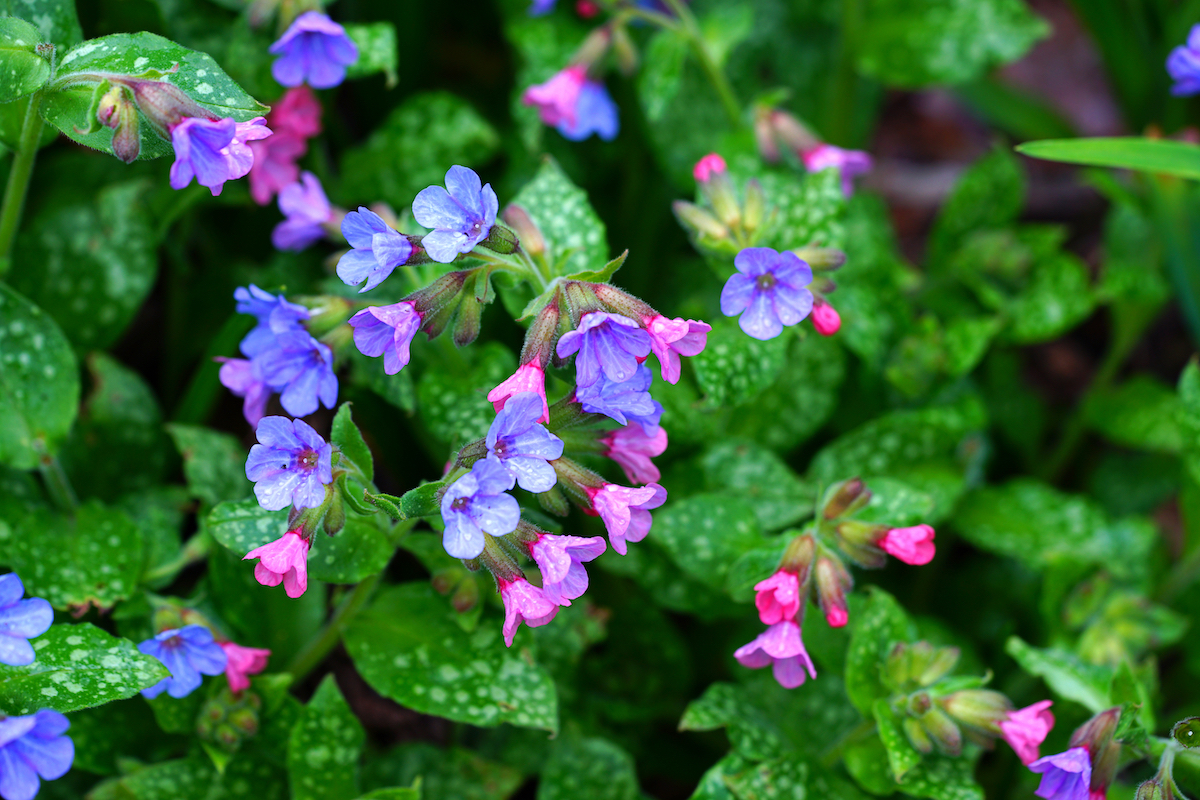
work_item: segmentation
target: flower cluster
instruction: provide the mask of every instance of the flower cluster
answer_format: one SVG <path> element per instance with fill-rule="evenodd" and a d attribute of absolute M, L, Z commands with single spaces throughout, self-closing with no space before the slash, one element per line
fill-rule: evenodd
<path fill-rule="evenodd" d="M 297 182 L 301 176 L 298 161 L 308 151 L 308 140 L 322 132 L 322 106 L 311 89 L 303 85 L 287 90 L 273 106 L 265 120 L 273 135 L 250 143 L 255 158 L 249 174 L 250 193 L 253 200 L 260 205 L 265 205 L 284 188 Z"/>
<path fill-rule="evenodd" d="M 271 650 L 238 645 L 221 634 L 219 628 L 204 615 L 192 608 L 182 608 L 161 601 L 154 615 L 160 626 L 169 625 L 153 637 L 138 644 L 139 651 L 158 660 L 167 668 L 170 676 L 140 692 L 146 699 L 153 699 L 164 692 L 174 698 L 186 697 L 202 685 L 204 675 L 215 676 L 224 673 L 231 691 L 238 694 L 250 688 L 249 676 L 260 673 L 266 668 Z"/>

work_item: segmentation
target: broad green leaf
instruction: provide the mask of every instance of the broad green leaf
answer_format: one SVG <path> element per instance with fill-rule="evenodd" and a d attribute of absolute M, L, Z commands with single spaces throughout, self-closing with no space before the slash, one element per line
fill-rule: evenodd
<path fill-rule="evenodd" d="M 744 607 L 734 603 L 723 593 L 724 586 L 715 586 L 694 576 L 682 567 L 657 535 L 659 515 L 655 512 L 655 525 L 647 541 L 629 549 L 625 557 L 600 559 L 599 568 L 633 579 L 645 589 L 660 607 L 693 614 L 705 619 L 735 617 L 744 612 Z"/>
<path fill-rule="evenodd" d="M 744 553 L 767 543 L 756 523 L 753 506 L 742 499 L 718 495 L 697 495 L 671 504 L 655 513 L 652 532 L 657 542 L 664 546 L 681 569 L 691 577 L 718 590 L 723 590 L 729 566 Z"/>
<path fill-rule="evenodd" d="M 708 406 L 715 408 L 743 403 L 753 399 L 776 381 L 785 364 L 785 358 L 791 336 L 782 336 L 766 341 L 760 341 L 745 334 L 733 320 L 724 319 L 717 322 L 708 336 L 706 348 L 690 360 L 696 372 L 697 381 Z"/>
<path fill-rule="evenodd" d="M 750 502 L 762 528 L 768 530 L 782 528 L 795 523 L 811 514 L 817 488 L 802 479 L 772 451 L 746 440 L 730 440 L 716 445 L 705 453 L 700 462 L 704 472 L 706 486 L 711 491 L 740 497 Z"/>
<path fill-rule="evenodd" d="M 1110 441 L 1126 447 L 1166 453 L 1179 453 L 1183 446 L 1183 433 L 1178 419 L 1183 409 L 1179 396 L 1170 387 L 1147 375 L 1138 375 L 1121 385 L 1090 397 L 1085 412 L 1089 425 Z"/>
<path fill-rule="evenodd" d="M 758 244 L 780 250 L 794 249 L 812 245 L 837 248 L 845 247 L 845 230 L 846 202 L 839 171 L 834 168 L 798 177 L 792 173 L 764 173 L 759 177 L 767 202 L 769 217 Z"/>
<path fill-rule="evenodd" d="M 363 355 L 355 349 L 349 356 L 348 360 L 351 365 L 351 375 L 354 383 L 364 386 L 389 403 L 410 415 L 416 408 L 416 393 L 414 381 L 410 370 L 405 370 L 390 376 L 385 373 L 378 360 Z"/>
<path fill-rule="evenodd" d="M 1038 40 L 1049 34 L 1049 25 L 1019 0 L 867 0 L 860 12 L 862 27 L 856 53 L 858 67 L 863 73 L 892 86 L 914 88 L 935 84 L 965 83 L 979 77 L 991 67 L 1017 60 Z"/>
<path fill-rule="evenodd" d="M 395 25 L 390 22 L 377 22 L 372 23 L 344 25 L 345 31 L 358 48 L 358 59 L 347 68 L 346 77 L 351 80 L 383 72 L 386 77 L 388 89 L 394 87 L 397 82 L 398 50 Z"/>
<path fill-rule="evenodd" d="M 53 455 L 66 437 L 76 417 L 80 394 L 78 367 L 70 345 L 53 319 L 38 307 L 5 285 L 0 284 L 0 462 L 16 469 L 33 469 L 44 455 Z"/>
<path fill-rule="evenodd" d="M 750 760 L 775 757 L 789 749 L 787 739 L 770 713 L 757 705 L 742 686 L 726 683 L 714 683 L 709 686 L 700 698 L 689 703 L 678 726 L 680 731 L 703 731 L 726 728 L 735 753 Z"/>
<path fill-rule="evenodd" d="M 735 753 L 731 752 L 725 756 L 712 767 L 704 773 L 689 800 L 736 800 L 729 788 L 727 781 L 735 775 L 743 772 L 752 764 Z"/>
<path fill-rule="evenodd" d="M 1200 180 L 1200 147 L 1189 142 L 1133 137 L 1101 137 L 1027 142 L 1016 147 L 1017 151 L 1029 157 L 1102 167 L 1122 168 L 1162 174 L 1169 174 Z"/>
<path fill-rule="evenodd" d="M 143 544 L 144 554 L 141 581 L 154 589 L 160 589 L 172 582 L 182 565 L 178 563 L 181 545 L 181 530 L 184 519 L 184 509 L 190 505 L 186 491 L 177 486 L 159 486 L 147 491 L 140 491 L 128 494 L 121 498 L 116 507 L 126 513 L 139 530 Z"/>
<path fill-rule="evenodd" d="M 119 773 L 118 760 L 123 760 L 127 753 L 137 753 L 148 761 L 164 760 L 186 745 L 180 739 L 163 735 L 148 705 L 139 696 L 122 701 L 109 703 L 97 708 L 78 710 L 71 713 L 69 735 L 76 749 L 72 768 L 100 775 L 114 775 Z"/>
<path fill-rule="evenodd" d="M 41 41 L 51 42 L 63 50 L 82 40 L 82 31 L 76 10 L 75 0 L 0 0 L 0 16 L 10 16 L 33 22 L 40 29 Z"/>
<path fill-rule="evenodd" d="M 374 474 L 373 460 L 370 450 L 358 428 L 353 421 L 350 404 L 344 402 L 339 408 L 333 420 L 330 439 L 331 443 L 339 448 L 344 456 L 356 467 L 367 481 L 373 480 Z"/>
<path fill-rule="evenodd" d="M 207 757 L 200 755 L 188 758 L 161 762 L 147 766 L 106 784 L 111 794 L 102 795 L 105 800 L 115 800 L 129 798 L 136 800 L 206 800 L 214 790 L 214 784 L 218 778 L 216 771 Z M 102 800 L 98 788 L 96 800 Z"/>
<path fill-rule="evenodd" d="M 345 633 L 345 644 L 360 674 L 376 691 L 414 710 L 488 728 L 503 722 L 551 731 L 558 730 L 557 692 L 549 675 L 525 657 L 521 647 L 511 651 L 504 647 L 498 623 L 482 625 L 469 635 L 456 624 L 444 600 L 424 582 L 403 584 L 381 592 L 368 609 L 355 617 Z"/>
<path fill-rule="evenodd" d="M 429 370 L 420 377 L 417 389 L 419 415 L 431 434 L 441 442 L 455 448 L 485 436 L 495 416 L 494 408 L 486 399 L 486 394 L 512 374 L 516 368 L 516 360 L 511 351 L 498 343 L 492 342 L 474 350 L 474 366 L 469 371 L 459 370 L 451 371 Z"/>
<path fill-rule="evenodd" d="M 133 642 L 114 637 L 88 623 L 52 625 L 48 632 L 32 641 L 36 656 L 35 663 L 21 667 L 0 665 L 0 710 L 9 715 L 31 714 L 43 707 L 65 713 L 131 697 L 169 676 L 167 669 L 156 659 L 138 652 Z"/>
<path fill-rule="evenodd" d="M 843 763 L 847 771 L 861 787 L 876 795 L 890 795 L 897 789 L 891 770 L 886 749 L 878 737 L 871 737 L 861 741 L 850 743 L 846 748 L 843 755 Z"/>
<path fill-rule="evenodd" d="M 733 600 L 738 603 L 750 603 L 755 599 L 756 593 L 753 588 L 757 583 L 770 577 L 778 568 L 790 539 L 789 531 L 775 538 L 768 544 L 746 551 L 729 566 L 725 589 Z"/>
<path fill-rule="evenodd" d="M 640 796 L 632 755 L 609 740 L 597 737 L 563 736 L 556 740 L 538 782 L 537 800 L 575 800 L 586 797 L 590 800 L 635 800 Z"/>
<path fill-rule="evenodd" d="M 360 796 L 357 800 L 420 800 L 421 796 L 421 790 L 420 783 L 412 787 L 398 787 L 379 789 Z"/>
<path fill-rule="evenodd" d="M 0 542 L 0 559 L 20 574 L 30 595 L 44 597 L 59 610 L 87 608 L 88 603 L 105 610 L 132 595 L 137 588 L 144 560 L 140 531 L 125 513 L 103 506 L 94 500 L 78 506 L 74 516 L 69 518 L 47 510 L 39 510 L 22 519 L 11 536 Z"/>
<path fill-rule="evenodd" d="M 957 757 L 934 755 L 924 758 L 921 763 L 906 774 L 905 779 L 899 786 L 900 791 L 911 796 L 927 798 L 934 800 L 984 800 L 983 788 L 974 780 L 975 763 L 979 755 L 979 749 L 968 745 L 964 750 L 964 755 Z"/>
<path fill-rule="evenodd" d="M 740 800 L 768 800 L 772 798 L 784 798 L 807 797 L 807 785 L 809 777 L 809 765 L 806 761 L 793 757 L 763 761 L 727 778 L 726 782 L 733 794 Z"/>
<path fill-rule="evenodd" d="M 969 234 L 984 230 L 1005 227 L 1014 222 L 1024 203 L 1025 180 L 1017 160 L 1006 150 L 998 148 L 971 166 L 959 179 L 940 211 L 930 236 L 929 250 L 931 263 L 935 267 L 940 266 Z"/>
<path fill-rule="evenodd" d="M 853 515 L 854 519 L 866 522 L 886 524 L 892 527 L 904 527 L 918 524 L 928 519 L 935 507 L 936 501 L 932 496 L 897 480 L 886 478 L 871 478 L 867 484 L 872 496 L 867 505 L 861 510 Z"/>
<path fill-rule="evenodd" d="M 50 77 L 50 62 L 35 50 L 43 37 L 38 28 L 23 20 L 5 16 L 0 18 L 0 103 L 7 103 L 42 88 Z"/>
<path fill-rule="evenodd" d="M 873 714 L 874 702 L 889 695 L 882 681 L 880 670 L 892 643 L 910 641 L 916 638 L 916 629 L 903 609 L 892 596 L 877 588 L 870 587 L 865 602 L 852 604 L 850 617 L 851 639 L 846 658 L 845 684 L 848 697 L 864 716 Z"/>
<path fill-rule="evenodd" d="M 19 233 L 13 257 L 13 285 L 52 314 L 72 343 L 79 349 L 106 349 L 120 338 L 151 291 L 158 273 L 155 239 L 149 209 L 140 201 L 148 186 L 140 180 L 107 186 L 94 197 L 35 216 Z"/>
<path fill-rule="evenodd" d="M 165 426 L 183 460 L 183 468 L 189 493 L 211 507 L 221 502 L 243 499 L 251 495 L 252 485 L 245 476 L 245 466 L 248 450 L 232 435 L 199 426 L 174 423 Z"/>
<path fill-rule="evenodd" d="M 1010 341 L 1020 344 L 1033 344 L 1056 338 L 1083 321 L 1091 312 L 1095 303 L 1086 266 L 1078 257 L 1068 253 L 1059 253 L 1034 265 L 1029 283 L 1007 309 L 1012 321 L 1006 335 Z"/>
<path fill-rule="evenodd" d="M 379 786 L 412 785 L 419 782 L 421 798 L 452 798 L 456 800 L 503 800 L 513 794 L 523 782 L 522 774 L 509 764 L 485 759 L 473 751 L 458 746 L 444 750 L 426 742 L 410 742 L 393 748 L 379 757 L 368 762 L 364 768 L 364 784 Z M 381 788 L 363 797 L 375 799 L 376 792 L 395 791 Z M 410 800 L 403 795 L 397 800 Z M 385 800 L 389 795 L 382 795 L 381 800 Z"/>
<path fill-rule="evenodd" d="M 873 713 L 876 721 L 878 734 L 886 750 L 890 769 L 897 782 L 904 780 L 906 774 L 921 762 L 921 754 L 912 746 L 903 730 L 901 722 L 902 718 L 890 705 L 887 699 L 879 698 L 873 703 Z"/>
<path fill-rule="evenodd" d="M 676 31 L 662 30 L 653 37 L 642 55 L 642 61 L 637 78 L 638 96 L 647 119 L 652 123 L 657 122 L 662 116 L 680 88 L 683 67 L 689 48 L 687 40 Z"/>
<path fill-rule="evenodd" d="M 546 243 L 546 260 L 559 276 L 591 270 L 602 270 L 609 260 L 605 226 L 593 209 L 588 199 L 587 192 L 573 183 L 556 161 L 546 156 L 533 179 L 523 186 L 511 202 L 524 208 L 540 230 Z"/>
<path fill-rule="evenodd" d="M 301 717 L 292 729 L 288 747 L 288 778 L 293 800 L 350 800 L 358 796 L 358 764 L 365 737 L 363 728 L 343 697 L 332 675 L 327 675 L 303 710 Z"/>
<path fill-rule="evenodd" d="M 754 10 L 748 5 L 721 5 L 714 7 L 702 16 L 699 21 L 700 30 L 711 56 L 718 67 L 724 67 L 731 51 L 749 37 L 753 31 L 755 20 Z"/>
<path fill-rule="evenodd" d="M 1040 649 L 1032 647 L 1014 635 L 1008 639 L 1005 648 L 1007 653 L 1013 657 L 1025 671 L 1043 678 L 1051 689 L 1062 697 L 1079 703 L 1094 714 L 1111 706 L 1109 691 L 1113 673 L 1110 669 L 1082 662 L 1077 656 L 1057 648 Z"/>

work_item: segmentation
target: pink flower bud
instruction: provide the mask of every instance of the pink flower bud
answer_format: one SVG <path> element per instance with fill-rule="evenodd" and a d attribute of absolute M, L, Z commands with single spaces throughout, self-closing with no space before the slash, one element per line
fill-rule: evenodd
<path fill-rule="evenodd" d="M 1039 747 L 1055 724 L 1054 715 L 1048 710 L 1053 702 L 1049 700 L 1044 700 L 1025 708 L 1008 712 L 1006 719 L 1000 721 L 999 725 L 1004 739 L 1014 750 L 1024 765 L 1028 765 L 1039 758 Z"/>
<path fill-rule="evenodd" d="M 297 529 L 286 532 L 281 538 L 250 551 L 242 560 L 260 558 L 259 563 L 255 567 L 255 579 L 264 586 L 272 587 L 283 583 L 287 596 L 294 599 L 303 595 L 307 588 L 307 559 L 310 543 Z"/>
<path fill-rule="evenodd" d="M 780 569 L 769 578 L 758 583 L 754 588 L 757 593 L 755 601 L 762 623 L 769 625 L 788 620 L 795 620 L 800 610 L 802 602 L 801 588 L 798 574 Z"/>
<path fill-rule="evenodd" d="M 724 173 L 727 168 L 726 163 L 720 155 L 714 152 L 706 155 L 699 160 L 695 165 L 693 171 L 693 175 L 696 181 L 700 183 L 705 183 L 709 181 L 713 173 Z"/>
<path fill-rule="evenodd" d="M 935 547 L 933 543 L 935 532 L 931 526 L 924 524 L 918 526 L 890 529 L 877 545 L 891 555 L 910 565 L 923 565 L 929 563 L 935 555 Z"/>
<path fill-rule="evenodd" d="M 249 675 L 261 673 L 266 667 L 271 651 L 267 649 L 245 647 L 232 642 L 220 642 L 220 646 L 228 656 L 225 671 L 230 688 L 234 693 L 243 691 L 250 687 Z"/>
<path fill-rule="evenodd" d="M 542 402 L 543 414 L 536 422 L 545 423 L 549 421 L 548 405 L 546 397 L 544 370 L 537 362 L 521 364 L 512 376 L 490 391 L 487 396 L 487 400 L 493 403 L 495 412 L 499 413 L 504 407 L 508 399 L 517 394 L 524 392 L 533 392 L 539 395 Z"/>
<path fill-rule="evenodd" d="M 828 302 L 817 301 L 813 306 L 811 317 L 814 327 L 821 336 L 831 336 L 838 332 L 841 322 L 839 313 Z"/>

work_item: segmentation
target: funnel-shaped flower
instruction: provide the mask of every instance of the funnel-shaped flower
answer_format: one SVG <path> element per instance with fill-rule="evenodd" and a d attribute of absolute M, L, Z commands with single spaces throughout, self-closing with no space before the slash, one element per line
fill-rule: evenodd
<path fill-rule="evenodd" d="M 0 796 L 6 800 L 33 800 L 40 788 L 40 779 L 55 780 L 66 774 L 73 762 L 74 752 L 73 742 L 65 734 L 70 724 L 64 715 L 56 711 L 45 709 L 28 716 L 11 716 L 0 720 Z"/>
<path fill-rule="evenodd" d="M 933 543 L 935 532 L 931 526 L 923 524 L 911 527 L 890 529 L 877 544 L 880 548 L 905 563 L 912 565 L 925 565 L 933 559 L 936 549 Z"/>
<path fill-rule="evenodd" d="M 0 663 L 15 666 L 31 665 L 35 660 L 35 653 L 28 640 L 40 636 L 48 631 L 53 621 L 53 610 L 48 601 L 42 598 L 23 599 L 25 590 L 22 582 L 15 572 L 0 576 Z"/>
<path fill-rule="evenodd" d="M 251 448 L 245 467 L 246 477 L 255 483 L 254 492 L 261 506 L 268 510 L 280 510 L 292 504 L 296 509 L 317 508 L 324 502 L 327 484 L 332 482 L 332 447 L 310 426 L 301 419 L 292 420 L 280 415 L 262 418 L 257 427 L 256 433 L 259 443 Z"/>
<path fill-rule="evenodd" d="M 178 698 L 185 697 L 201 685 L 203 675 L 220 675 L 226 668 L 227 654 L 214 640 L 212 632 L 206 627 L 193 624 L 182 628 L 163 631 L 151 639 L 141 642 L 138 646 L 139 651 L 157 659 L 165 665 L 171 674 L 157 684 L 141 691 L 142 696 L 152 699 L 166 690 L 171 697 Z"/>
<path fill-rule="evenodd" d="M 758 583 L 753 587 L 756 592 L 755 604 L 762 622 L 767 625 L 773 625 L 782 621 L 795 619 L 800 610 L 802 599 L 798 575 L 794 572 L 780 569 L 770 577 Z"/>
<path fill-rule="evenodd" d="M 282 86 L 294 87 L 306 82 L 314 88 L 322 89 L 334 87 L 343 82 L 347 67 L 357 60 L 359 53 L 356 45 L 345 32 L 344 28 L 319 11 L 308 11 L 296 18 L 288 29 L 267 51 L 280 57 L 272 65 L 272 74 Z"/>
<path fill-rule="evenodd" d="M 793 620 L 785 620 L 771 626 L 754 640 L 735 651 L 734 656 L 743 666 L 754 669 L 772 666 L 774 677 L 785 688 L 796 688 L 806 681 L 806 669 L 809 677 L 816 679 L 815 668 L 803 645 L 800 626 Z"/>
<path fill-rule="evenodd" d="M 487 400 L 493 403 L 494 409 L 497 413 L 503 409 L 509 399 L 519 393 L 526 392 L 534 392 L 540 397 L 542 406 L 542 414 L 537 421 L 543 423 L 548 422 L 549 416 L 545 388 L 545 375 L 544 370 L 536 361 L 520 365 L 515 373 L 488 393 Z"/>
<path fill-rule="evenodd" d="M 841 174 L 843 191 L 848 198 L 853 192 L 853 177 L 866 173 L 872 168 L 873 162 L 870 154 L 860 151 L 845 150 L 832 145 L 822 143 L 813 148 L 801 152 L 801 156 L 807 170 L 815 172 L 830 168 L 838 168 Z"/>
<path fill-rule="evenodd" d="M 547 599 L 541 589 L 533 586 L 521 576 L 513 580 L 498 579 L 501 594 L 505 608 L 505 619 L 503 630 L 506 646 L 511 647 L 517 630 L 522 621 L 530 627 L 542 626 L 550 622 L 558 612 L 559 606 Z"/>
<path fill-rule="evenodd" d="M 537 541 L 528 545 L 531 555 L 542 574 L 542 593 L 551 602 L 561 606 L 570 606 L 570 601 L 583 595 L 588 586 L 588 576 L 582 562 L 591 561 L 605 551 L 606 545 L 603 537 L 583 537 L 542 534 Z"/>
<path fill-rule="evenodd" d="M 420 225 L 433 230 L 422 239 L 422 245 L 432 260 L 442 263 L 450 263 L 461 253 L 467 253 L 487 237 L 495 223 L 499 208 L 498 199 L 490 184 L 482 185 L 479 177 L 472 169 L 455 165 L 445 175 L 445 187 L 431 186 L 422 190 L 414 200 L 412 207 L 413 217 Z"/>
<path fill-rule="evenodd" d="M 680 356 L 694 356 L 703 351 L 707 342 L 707 333 L 711 331 L 711 326 L 704 322 L 679 318 L 671 319 L 658 315 L 647 321 L 647 330 L 651 339 L 651 349 L 659 360 L 662 378 L 668 383 L 677 384 L 681 374 L 681 365 Z"/>
<path fill-rule="evenodd" d="M 348 322 L 354 329 L 354 341 L 360 352 L 371 357 L 384 356 L 385 373 L 391 375 L 398 373 L 410 361 L 410 344 L 422 325 L 422 317 L 412 301 L 402 301 L 393 305 L 369 307 L 358 312 Z"/>
<path fill-rule="evenodd" d="M 602 375 L 617 384 L 633 378 L 639 365 L 651 352 L 651 338 L 634 320 L 622 315 L 598 311 L 593 311 L 583 315 L 576 330 L 567 332 L 559 339 L 556 349 L 558 357 L 564 358 L 577 353 L 576 362 L 577 386 L 584 387 L 596 383 Z"/>
<path fill-rule="evenodd" d="M 621 466 L 631 483 L 644 484 L 657 482 L 661 476 L 659 469 L 652 463 L 651 458 L 661 455 L 668 446 L 668 438 L 664 428 L 658 427 L 653 434 L 647 434 L 642 425 L 629 425 L 610 432 L 598 440 L 606 446 L 603 455 L 614 460 Z"/>
<path fill-rule="evenodd" d="M 659 507 L 665 503 L 667 491 L 655 482 L 639 488 L 632 488 L 607 483 L 597 488 L 585 488 L 596 512 L 604 523 L 614 550 L 624 556 L 627 551 L 627 542 L 640 542 L 648 533 L 652 524 L 651 510 Z"/>
<path fill-rule="evenodd" d="M 230 688 L 233 692 L 240 692 L 250 687 L 250 682 L 248 676 L 260 673 L 266 668 L 271 651 L 267 649 L 246 647 L 237 644 L 233 642 L 221 642 L 220 646 L 227 656 L 225 672 Z"/>
<path fill-rule="evenodd" d="M 1044 774 L 1035 795 L 1046 800 L 1089 800 L 1092 767 L 1091 758 L 1086 748 L 1074 747 L 1066 751 L 1038 759 L 1028 766 L 1031 771 Z"/>
<path fill-rule="evenodd" d="M 307 588 L 307 559 L 310 546 L 309 542 L 297 529 L 286 532 L 281 538 L 250 551 L 242 560 L 258 558 L 260 562 L 255 566 L 254 577 L 263 586 L 273 587 L 283 583 L 287 596 L 294 599 L 303 595 Z"/>
<path fill-rule="evenodd" d="M 1049 711 L 1052 701 L 1043 700 L 1025 708 L 1008 712 L 1007 717 L 998 723 L 1004 739 L 1014 750 L 1024 765 L 1029 765 L 1038 759 L 1040 745 L 1054 726 L 1054 715 Z"/>
<path fill-rule="evenodd" d="M 739 325 L 748 335 L 761 340 L 773 339 L 782 333 L 783 327 L 797 324 L 810 314 L 814 297 L 807 287 L 812 281 L 812 271 L 808 264 L 789 251 L 781 253 L 766 247 L 743 248 L 734 259 L 738 272 L 731 276 L 723 288 L 720 301 L 722 313 L 728 316 L 740 315 Z"/>
<path fill-rule="evenodd" d="M 562 456 L 564 447 L 562 440 L 537 422 L 542 413 L 542 399 L 534 392 L 524 392 L 509 398 L 503 409 L 498 413 L 486 436 L 488 458 L 502 465 L 525 491 L 538 493 L 547 491 L 557 483 L 556 471 L 548 462 Z"/>
<path fill-rule="evenodd" d="M 408 238 L 393 229 L 376 213 L 364 207 L 360 207 L 357 212 L 348 212 L 341 225 L 341 231 L 353 249 L 343 255 L 337 264 L 337 275 L 350 287 L 366 281 L 360 292 L 364 292 L 377 286 L 391 274 L 397 266 L 407 263 L 413 248 Z"/>
<path fill-rule="evenodd" d="M 603 375 L 593 384 L 577 387 L 576 398 L 586 412 L 604 414 L 625 426 L 637 422 L 647 436 L 654 436 L 659 429 L 659 424 L 663 411 L 662 405 L 653 399 L 648 390 L 652 380 L 652 373 L 648 367 L 640 364 L 631 378 L 622 382 L 615 382 Z"/>
<path fill-rule="evenodd" d="M 1169 55 L 1166 64 L 1166 69 L 1175 83 L 1170 90 L 1173 95 L 1184 96 L 1200 93 L 1200 25 L 1194 25 L 1189 33 L 1186 44 L 1174 48 Z"/>
<path fill-rule="evenodd" d="M 324 225 L 331 219 L 332 209 L 319 180 L 311 172 L 303 172 L 299 181 L 283 188 L 279 194 L 278 204 L 286 219 L 275 226 L 272 232 L 272 243 L 279 250 L 301 251 L 325 235 Z"/>
<path fill-rule="evenodd" d="M 448 554 L 456 558 L 468 559 L 478 557 L 484 548 L 484 532 L 493 536 L 502 536 L 514 531 L 520 519 L 520 508 L 515 498 L 506 493 L 514 486 L 514 478 L 504 466 L 491 459 L 481 459 L 473 465 L 471 472 L 459 478 L 445 492 L 441 501 L 441 511 L 444 524 L 443 544 Z"/>
<path fill-rule="evenodd" d="M 213 196 L 219 195 L 226 181 L 243 177 L 250 171 L 254 157 L 247 142 L 271 136 L 272 132 L 261 117 L 241 124 L 230 118 L 214 120 L 199 117 L 186 117 L 171 129 L 171 139 L 176 158 L 170 170 L 170 186 L 175 189 L 183 189 L 195 178 L 198 183 L 210 189 Z"/>

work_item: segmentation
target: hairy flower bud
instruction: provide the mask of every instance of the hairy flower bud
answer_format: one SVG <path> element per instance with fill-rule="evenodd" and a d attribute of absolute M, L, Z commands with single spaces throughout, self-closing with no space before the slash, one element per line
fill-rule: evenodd
<path fill-rule="evenodd" d="M 938 648 L 921 660 L 920 669 L 915 671 L 915 678 L 920 685 L 927 686 L 935 683 L 947 674 L 956 666 L 961 654 L 959 647 L 948 647 Z"/>
<path fill-rule="evenodd" d="M 958 722 L 984 730 L 995 735 L 1000 735 L 1001 731 L 999 723 L 1006 718 L 1013 707 L 1007 697 L 998 692 L 981 689 L 965 689 L 940 698 L 939 702 L 948 715 Z"/>
<path fill-rule="evenodd" d="M 923 725 L 916 719 L 912 717 L 905 717 L 902 724 L 906 735 L 910 743 L 920 753 L 927 755 L 933 753 L 934 745 L 932 739 L 930 738 Z"/>
<path fill-rule="evenodd" d="M 860 478 L 856 477 L 835 485 L 826 494 L 827 498 L 822 513 L 825 519 L 834 519 L 851 514 L 865 506 L 872 496 L 865 484 Z"/>
<path fill-rule="evenodd" d="M 692 203 L 680 200 L 673 202 L 672 209 L 680 224 L 687 230 L 698 236 L 705 236 L 719 240 L 728 239 L 730 235 L 730 230 L 708 211 Z"/>
<path fill-rule="evenodd" d="M 510 254 L 516 252 L 520 244 L 516 233 L 505 226 L 498 224 L 493 224 L 486 238 L 479 242 L 479 246 L 501 254 Z"/>
<path fill-rule="evenodd" d="M 96 111 L 97 119 L 100 124 L 113 129 L 112 147 L 115 155 L 127 164 L 135 161 L 140 153 L 139 119 L 136 106 L 128 89 L 123 86 L 117 85 L 112 87 L 100 98 Z"/>
<path fill-rule="evenodd" d="M 952 719 L 939 707 L 935 705 L 918 718 L 922 726 L 934 743 L 939 751 L 946 755 L 955 756 L 961 755 L 962 747 L 962 733 Z"/>
<path fill-rule="evenodd" d="M 835 529 L 838 543 L 843 553 L 862 568 L 880 568 L 886 564 L 886 554 L 876 545 L 880 538 L 887 530 L 886 526 L 852 520 L 847 520 L 838 523 Z"/>
<path fill-rule="evenodd" d="M 849 573 L 836 555 L 830 553 L 819 556 L 816 563 L 815 574 L 818 603 L 830 627 L 843 627 L 848 621 L 847 592 L 852 588 L 853 582 Z"/>
<path fill-rule="evenodd" d="M 618 67 L 624 76 L 631 76 L 636 72 L 639 60 L 638 51 L 627 30 L 624 26 L 618 26 L 613 29 L 612 43 L 613 51 Z"/>
<path fill-rule="evenodd" d="M 743 227 L 747 233 L 753 234 L 761 227 L 764 221 L 766 204 L 764 192 L 760 183 L 757 179 L 751 179 L 746 184 L 743 207 Z M 802 255 L 801 260 L 805 260 Z"/>
<path fill-rule="evenodd" d="M 538 226 L 529 215 L 525 208 L 515 203 L 507 206 L 503 212 L 502 217 L 507 225 L 512 228 L 518 237 L 522 248 L 525 252 L 535 257 L 542 255 L 545 251 L 545 240 Z"/>
<path fill-rule="evenodd" d="M 846 254 L 840 249 L 811 246 L 794 249 L 797 256 L 808 263 L 814 271 L 834 271 L 843 266 L 846 260 Z"/>

